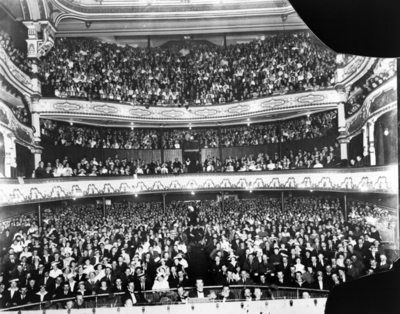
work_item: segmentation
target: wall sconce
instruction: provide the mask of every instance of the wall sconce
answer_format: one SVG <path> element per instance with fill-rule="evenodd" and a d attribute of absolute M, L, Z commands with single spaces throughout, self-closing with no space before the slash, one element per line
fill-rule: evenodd
<path fill-rule="evenodd" d="M 289 304 L 290 302 L 290 306 L 293 306 L 293 300 L 290 300 Z"/>
<path fill-rule="evenodd" d="M 191 309 L 194 310 L 195 308 L 194 304 L 193 306 L 192 304 Z"/>
<path fill-rule="evenodd" d="M 268 305 L 268 301 L 266 301 L 265 304 L 266 308 Z"/>
<path fill-rule="evenodd" d="M 92 313 L 95 313 L 96 312 L 96 308 L 93 308 L 92 311 Z"/>
<path fill-rule="evenodd" d="M 218 310 L 219 306 L 219 303 L 216 303 L 216 307 Z"/>
<path fill-rule="evenodd" d="M 389 135 L 389 130 L 390 129 L 386 128 L 384 130 L 384 135 L 387 136 Z"/>
<path fill-rule="evenodd" d="M 244 303 L 242 301 L 241 303 L 241 307 L 243 310 L 244 306 Z"/>
<path fill-rule="evenodd" d="M 167 309 L 167 311 L 170 312 L 170 306 L 168 304 Z"/>
<path fill-rule="evenodd" d="M 317 306 L 318 300 L 316 299 L 314 299 L 314 303 L 316 307 Z"/>
<path fill-rule="evenodd" d="M 87 29 L 89 29 L 91 27 L 92 23 L 91 21 L 86 21 L 85 24 Z"/>
<path fill-rule="evenodd" d="M 145 310 L 145 307 L 142 307 L 142 311 L 144 314 Z"/>

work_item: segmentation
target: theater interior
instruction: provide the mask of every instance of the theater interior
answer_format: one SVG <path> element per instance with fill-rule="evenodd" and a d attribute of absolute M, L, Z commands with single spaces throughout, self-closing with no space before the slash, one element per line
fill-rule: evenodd
<path fill-rule="evenodd" d="M 340 302 L 339 291 L 347 291 L 349 309 L 363 298 L 352 295 L 360 289 L 357 283 L 374 281 L 374 287 L 394 300 L 392 287 L 378 280 L 394 278 L 399 260 L 397 59 L 351 55 L 332 50 L 309 29 L 288 0 L 0 0 L 0 312 L 58 313 L 128 313 L 131 306 L 144 313 L 279 313 L 342 313 L 331 305 Z"/>

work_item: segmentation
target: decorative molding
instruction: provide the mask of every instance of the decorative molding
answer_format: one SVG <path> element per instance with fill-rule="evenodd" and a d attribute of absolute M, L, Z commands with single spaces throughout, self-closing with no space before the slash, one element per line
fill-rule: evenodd
<path fill-rule="evenodd" d="M 94 101 L 90 102 L 84 100 L 74 99 L 48 98 L 41 98 L 39 104 L 35 112 L 40 113 L 42 117 L 55 115 L 59 116 L 78 115 L 87 115 L 95 117 L 114 117 L 122 120 L 126 119 L 146 122 L 151 121 L 155 123 L 164 123 L 168 121 L 184 122 L 201 121 L 213 122 L 230 119 L 235 119 L 268 114 L 280 111 L 290 111 L 302 109 L 325 109 L 331 109 L 336 108 L 337 104 L 344 101 L 344 95 L 333 89 L 308 92 L 261 98 L 242 102 L 211 106 L 207 107 L 203 106 L 194 106 L 187 109 L 183 107 L 173 107 L 151 106 L 147 108 L 141 106 L 133 107 L 130 103 L 125 103 Z"/>
<path fill-rule="evenodd" d="M 366 123 L 371 120 L 375 120 L 385 113 L 389 111 L 397 108 L 397 76 L 394 76 L 383 84 L 371 92 L 366 98 L 361 108 L 353 115 L 349 117 L 346 121 L 346 128 L 345 137 L 352 137 L 357 134 Z"/>
<path fill-rule="evenodd" d="M 371 58 L 367 57 L 357 56 L 349 61 L 343 68 L 343 73 L 342 80 L 341 82 L 337 82 L 338 85 L 345 86 L 349 86 L 351 85 L 365 74 L 376 59 L 377 58 Z"/>
<path fill-rule="evenodd" d="M 3 47 L 0 46 L 0 63 L 2 70 L 7 77 L 9 78 L 13 78 L 23 86 L 25 88 L 24 89 L 20 91 L 24 94 L 30 91 L 30 95 L 33 91 L 32 82 L 31 78 L 15 65 L 11 60 L 3 48 Z M 14 87 L 18 88 L 18 86 Z"/>
<path fill-rule="evenodd" d="M 25 180 L 24 184 L 20 185 L 17 180 L 8 180 L 0 188 L 0 205 L 15 204 L 82 197 L 129 194 L 136 193 L 164 193 L 168 191 L 180 191 L 189 192 L 195 190 L 211 191 L 232 190 L 305 190 L 343 192 L 389 193 L 394 194 L 398 191 L 398 178 L 393 178 L 393 174 L 397 174 L 397 165 L 383 167 L 338 169 L 324 169 L 289 171 L 246 172 L 232 173 L 210 173 L 177 175 L 160 175 L 132 177 L 77 177 Z"/>
<path fill-rule="evenodd" d="M 9 130 L 15 137 L 18 143 L 31 149 L 34 149 L 40 151 L 43 149 L 37 145 L 36 146 L 33 129 L 21 123 L 15 116 L 9 107 L 0 100 L 0 126 L 5 128 Z"/>

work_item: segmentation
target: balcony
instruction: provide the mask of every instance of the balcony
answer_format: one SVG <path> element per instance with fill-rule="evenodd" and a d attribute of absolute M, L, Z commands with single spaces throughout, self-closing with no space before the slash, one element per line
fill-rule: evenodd
<path fill-rule="evenodd" d="M 56 98 L 42 98 L 38 104 L 33 108 L 33 112 L 40 113 L 41 117 L 64 119 L 75 117 L 87 120 L 100 118 L 108 121 L 112 117 L 114 121 L 126 122 L 131 121 L 149 123 L 158 125 L 166 123 L 182 124 L 186 126 L 190 123 L 195 123 L 199 125 L 207 125 L 225 122 L 237 122 L 246 118 L 258 118 L 264 121 L 268 119 L 277 119 L 275 114 L 284 114 L 286 119 L 296 115 L 301 110 L 310 113 L 337 108 L 337 104 L 345 100 L 343 94 L 338 93 L 333 89 L 322 90 L 260 98 L 252 100 L 221 105 L 205 106 L 194 106 L 187 109 L 183 107 L 165 107 L 151 106 L 147 108 L 126 103 L 95 101 L 90 102 L 85 100 Z"/>
<path fill-rule="evenodd" d="M 117 195 L 128 195 L 146 193 L 166 193 L 200 191 L 274 191 L 294 190 L 313 191 L 346 192 L 385 193 L 396 194 L 398 190 L 398 181 L 393 179 L 393 174 L 397 172 L 397 165 L 379 167 L 331 169 L 293 170 L 225 173 L 205 173 L 170 175 L 149 175 L 129 177 L 124 176 L 114 177 L 110 176 L 104 177 L 68 177 L 45 179 L 29 179 L 23 180 L 3 179 L 0 191 L 0 205 L 9 205 L 29 203 L 35 203 L 83 197 L 93 197 Z"/>

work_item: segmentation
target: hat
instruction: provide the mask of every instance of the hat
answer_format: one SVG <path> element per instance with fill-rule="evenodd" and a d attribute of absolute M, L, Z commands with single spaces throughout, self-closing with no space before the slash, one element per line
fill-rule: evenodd
<path fill-rule="evenodd" d="M 19 280 L 20 279 L 17 278 L 9 280 L 10 283 L 15 282 L 19 282 Z"/>
<path fill-rule="evenodd" d="M 94 268 L 96 269 L 99 267 L 97 266 L 101 266 L 103 270 L 105 267 L 105 265 L 99 263 L 95 265 Z"/>
<path fill-rule="evenodd" d="M 51 264 L 51 266 L 53 266 L 59 264 L 59 262 L 53 261 Z"/>

